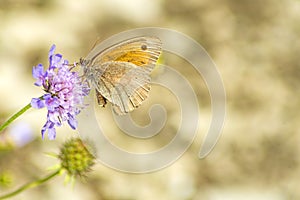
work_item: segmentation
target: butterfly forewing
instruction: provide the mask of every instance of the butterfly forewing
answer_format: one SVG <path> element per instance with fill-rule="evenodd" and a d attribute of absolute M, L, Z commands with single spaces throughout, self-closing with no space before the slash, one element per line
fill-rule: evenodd
<path fill-rule="evenodd" d="M 161 46 L 162 46 L 161 42 L 158 38 L 154 37 L 136 37 L 116 44 L 106 49 L 93 57 L 92 60 L 93 65 L 100 65 L 106 62 L 111 61 L 116 61 L 129 62 L 141 67 L 142 67 L 150 72 L 154 68 L 159 56 L 161 52 Z"/>

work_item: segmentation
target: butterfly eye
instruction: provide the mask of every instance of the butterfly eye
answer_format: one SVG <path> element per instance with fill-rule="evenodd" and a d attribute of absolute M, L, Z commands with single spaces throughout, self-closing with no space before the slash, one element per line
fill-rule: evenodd
<path fill-rule="evenodd" d="M 141 47 L 142 50 L 147 50 L 147 45 L 143 44 Z"/>

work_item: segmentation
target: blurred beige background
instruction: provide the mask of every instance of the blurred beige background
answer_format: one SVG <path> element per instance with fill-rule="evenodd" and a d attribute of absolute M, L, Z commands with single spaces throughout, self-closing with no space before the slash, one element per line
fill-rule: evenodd
<path fill-rule="evenodd" d="M 57 45 L 57 51 L 72 63 L 86 55 L 97 39 L 102 40 L 116 33 L 134 28 L 149 26 L 170 28 L 186 34 L 198 41 L 208 52 L 218 67 L 223 79 L 227 95 L 227 116 L 222 136 L 212 153 L 205 160 L 199 160 L 197 155 L 209 124 L 210 114 L 209 95 L 203 81 L 196 83 L 201 77 L 194 77 L 194 73 L 182 66 L 181 71 L 192 82 L 194 87 L 202 89 L 198 95 L 201 113 L 199 132 L 194 142 L 187 152 L 173 165 L 154 173 L 138 175 L 121 173 L 98 163 L 85 181 L 77 181 L 74 187 L 63 183 L 64 177 L 59 177 L 42 186 L 27 191 L 12 199 L 87 199 L 91 200 L 108 199 L 114 200 L 191 199 L 206 199 L 210 200 L 229 199 L 300 199 L 300 193 L 298 188 L 300 179 L 299 152 L 299 98 L 300 68 L 298 58 L 300 47 L 299 37 L 300 31 L 300 0 L 275 1 L 245 0 L 240 1 L 228 0 L 204 1 L 193 0 L 177 1 L 167 0 L 94 0 L 80 1 L 66 0 L 62 1 L 34 0 L 0 0 L 0 120 L 2 121 L 28 103 L 32 97 L 38 97 L 42 91 L 33 85 L 34 80 L 31 76 L 32 66 L 42 63 L 47 66 L 48 50 L 53 43 Z M 41 140 L 39 131 L 44 123 L 46 111 L 32 109 L 18 119 L 14 124 L 25 123 L 32 127 L 35 140 L 25 146 L 10 150 L 0 150 L 0 172 L 11 173 L 13 183 L 8 187 L 0 187 L 0 195 L 29 181 L 48 174 L 47 168 L 58 163 L 59 161 L 45 156 L 44 152 L 57 152 L 63 141 L 75 134 L 67 126 L 58 130 L 57 141 Z M 160 97 L 154 88 L 148 103 Z M 166 139 L 170 139 L 176 126 L 171 124 Z M 172 107 L 167 108 L 170 118 L 177 120 Z M 110 128 L 117 138 L 121 133 L 117 134 L 113 123 Z M 109 114 L 106 108 L 102 114 Z M 120 145 L 127 146 L 126 140 Z"/>

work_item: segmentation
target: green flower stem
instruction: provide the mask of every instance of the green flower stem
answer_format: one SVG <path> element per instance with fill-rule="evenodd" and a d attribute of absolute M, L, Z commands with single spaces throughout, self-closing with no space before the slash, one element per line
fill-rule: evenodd
<path fill-rule="evenodd" d="M 58 170 L 53 173 L 42 179 L 37 180 L 26 184 L 21 187 L 13 192 L 10 193 L 3 196 L 0 196 L 0 200 L 8 198 L 16 195 L 27 189 L 35 187 L 42 184 L 51 179 L 57 175 L 60 174 L 61 170 L 60 168 L 59 170 Z"/>
<path fill-rule="evenodd" d="M 31 104 L 30 103 L 28 104 L 24 107 L 18 112 L 12 116 L 4 123 L 0 126 L 0 132 L 5 129 L 8 125 L 21 115 L 25 112 L 30 108 L 31 108 Z"/>

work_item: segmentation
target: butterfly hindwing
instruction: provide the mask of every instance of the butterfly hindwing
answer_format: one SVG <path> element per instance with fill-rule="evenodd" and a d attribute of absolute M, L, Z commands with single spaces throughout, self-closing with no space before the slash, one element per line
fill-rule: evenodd
<path fill-rule="evenodd" d="M 117 114 L 123 114 L 127 113 L 131 111 L 137 107 L 147 98 L 150 87 L 150 75 L 144 70 L 131 63 L 116 61 L 111 61 L 103 64 L 105 70 L 100 76 L 97 80 L 100 81 L 96 84 L 97 86 L 97 91 L 106 99 L 112 103 Z"/>

